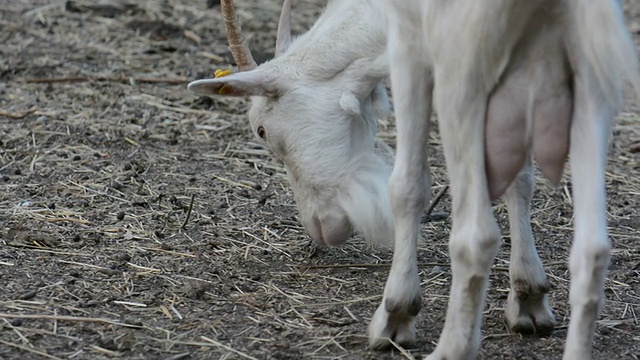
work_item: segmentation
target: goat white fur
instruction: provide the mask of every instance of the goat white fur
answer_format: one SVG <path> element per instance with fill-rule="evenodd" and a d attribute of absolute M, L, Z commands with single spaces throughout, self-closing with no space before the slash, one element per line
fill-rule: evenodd
<path fill-rule="evenodd" d="M 403 343 L 415 340 L 414 319 L 422 304 L 415 249 L 421 212 L 430 195 L 422 190 L 430 178 L 425 158 L 432 100 L 438 114 L 452 196 L 452 228 L 449 247 L 452 269 L 452 282 L 445 324 L 438 343 L 429 360 L 471 359 L 477 357 L 480 344 L 482 313 L 491 265 L 500 241 L 500 232 L 491 210 L 491 199 L 503 193 L 533 151 L 545 177 L 558 182 L 569 151 L 574 199 L 574 238 L 570 258 L 571 287 L 570 291 L 571 317 L 563 359 L 568 360 L 590 359 L 595 323 L 604 297 L 603 287 L 609 256 L 606 215 L 605 170 L 610 125 L 622 102 L 623 87 L 628 80 L 640 94 L 637 52 L 625 27 L 621 4 L 615 0 L 537 0 L 525 1 L 499 0 L 401 1 L 373 0 L 385 18 L 397 128 L 396 162 L 388 185 L 396 229 L 394 258 L 382 301 L 369 326 L 370 343 L 374 346 L 384 345 L 388 338 Z"/>
<path fill-rule="evenodd" d="M 503 7 L 514 11 L 492 30 L 492 19 L 477 5 L 460 0 L 443 3 L 392 5 L 394 12 L 373 6 L 373 0 L 332 1 L 309 32 L 293 40 L 290 31 L 290 0 L 285 0 L 279 26 L 275 59 L 256 67 L 245 53 L 235 57 L 242 72 L 220 78 L 195 81 L 188 88 L 203 94 L 221 94 L 231 96 L 253 96 L 248 118 L 256 136 L 284 162 L 304 226 L 315 241 L 334 246 L 347 240 L 354 228 L 374 243 L 395 238 L 394 260 L 383 300 L 370 325 L 370 345 L 375 348 L 386 346 L 388 337 L 403 345 L 415 339 L 414 320 L 421 303 L 415 250 L 419 216 L 429 197 L 430 177 L 425 157 L 433 79 L 441 78 L 441 92 L 436 91 L 436 105 L 440 118 L 454 198 L 452 249 L 454 280 L 445 333 L 449 340 L 442 342 L 433 358 L 470 359 L 477 353 L 480 318 L 488 273 L 499 233 L 490 212 L 489 191 L 494 198 L 504 192 L 509 214 L 512 244 L 510 272 L 511 286 L 505 316 L 510 328 L 522 332 L 544 332 L 553 329 L 555 321 L 547 299 L 548 283 L 534 244 L 529 221 L 533 180 L 531 146 L 539 159 L 549 155 L 547 175 L 555 181 L 559 178 L 557 155 L 531 136 L 541 124 L 553 134 L 555 116 L 545 126 L 546 108 L 566 113 L 567 88 L 563 86 L 576 69 L 568 70 L 567 52 L 562 41 L 546 47 L 542 40 L 553 36 L 538 29 L 513 29 L 519 33 L 500 45 L 504 30 L 518 21 L 526 24 L 527 11 L 541 8 L 542 0 L 521 6 L 503 2 L 484 4 L 495 12 Z M 392 166 L 390 149 L 375 138 L 376 120 L 388 112 L 388 100 L 380 82 L 388 76 L 385 19 L 388 14 L 391 48 L 398 126 L 398 153 L 391 184 L 392 205 L 389 201 L 387 186 Z M 472 14 L 477 26 L 482 25 L 483 35 L 494 41 L 493 52 L 508 54 L 498 59 L 484 56 L 482 47 L 472 51 L 450 46 L 448 31 L 464 36 L 477 35 L 455 29 L 456 24 L 472 32 L 473 28 L 457 22 Z M 488 119 L 484 118 L 487 101 L 492 91 L 518 94 L 518 104 L 504 96 L 493 95 Z M 610 84 L 632 66 L 629 59 L 619 74 L 602 73 L 599 78 Z M 541 56 L 550 51 L 552 55 L 538 63 L 526 57 L 531 47 Z M 515 143 L 488 136 L 485 150 L 485 121 L 490 132 L 502 133 Z M 400 32 L 397 28 L 401 17 L 415 9 Z M 422 23 L 417 8 L 429 15 L 430 27 Z M 477 44 L 468 42 L 485 38 L 456 38 L 455 44 Z M 570 131 L 568 121 L 559 121 L 558 133 Z M 469 95 L 476 99 L 476 107 L 466 107 Z M 566 101 L 554 106 L 554 93 Z M 230 42 L 232 47 L 243 48 L 242 40 Z M 400 78 L 398 68 L 407 65 L 414 73 L 404 70 Z M 522 42 L 522 33 L 531 34 L 530 42 Z M 602 181 L 592 190 L 602 195 Z M 419 41 L 423 38 L 433 42 L 427 47 Z M 549 17 L 536 14 L 546 25 Z M 485 165 L 485 155 L 496 164 Z M 537 99 L 548 91 L 551 97 Z M 416 29 L 428 29 L 427 36 Z M 621 51 L 629 52 L 622 41 Z M 513 127 L 521 136 L 513 136 Z M 565 28 L 551 26 L 552 31 Z M 549 71 L 539 71 L 549 65 Z"/>

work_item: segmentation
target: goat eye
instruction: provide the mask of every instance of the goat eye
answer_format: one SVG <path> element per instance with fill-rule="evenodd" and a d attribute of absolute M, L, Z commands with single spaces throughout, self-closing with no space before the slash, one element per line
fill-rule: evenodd
<path fill-rule="evenodd" d="M 266 131 L 263 126 L 259 126 L 257 129 L 257 133 L 260 138 L 265 139 L 266 137 Z"/>

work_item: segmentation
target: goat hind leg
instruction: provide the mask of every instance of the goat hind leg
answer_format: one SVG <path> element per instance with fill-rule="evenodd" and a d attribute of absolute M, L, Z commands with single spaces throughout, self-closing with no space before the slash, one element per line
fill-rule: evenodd
<path fill-rule="evenodd" d="M 504 196 L 508 211 L 511 237 L 511 260 L 509 272 L 511 289 L 508 297 L 505 315 L 507 325 L 514 331 L 521 333 L 546 333 L 552 331 L 555 325 L 555 319 L 548 300 L 549 284 L 541 261 L 536 250 L 530 222 L 530 208 L 533 189 L 533 180 L 534 174 L 532 160 L 529 155 L 526 163 L 508 189 Z"/>
<path fill-rule="evenodd" d="M 610 245 L 607 233 L 606 212 L 605 172 L 607 157 L 607 147 L 611 121 L 614 114 L 614 110 L 604 94 L 597 91 L 595 87 L 589 87 L 584 78 L 577 77 L 575 90 L 576 100 L 572 126 L 570 151 L 571 171 L 574 199 L 574 242 L 571 249 L 570 260 L 571 286 L 570 290 L 571 316 L 563 360 L 590 359 L 592 344 L 596 321 L 604 296 L 604 282 L 609 260 Z"/>

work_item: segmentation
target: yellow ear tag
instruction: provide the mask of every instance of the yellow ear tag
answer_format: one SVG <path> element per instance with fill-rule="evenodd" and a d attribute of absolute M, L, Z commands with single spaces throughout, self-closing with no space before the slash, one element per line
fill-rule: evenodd
<path fill-rule="evenodd" d="M 228 75 L 232 73 L 233 72 L 229 69 L 221 70 L 223 69 L 216 69 L 214 73 L 214 77 L 216 78 L 220 78 Z M 218 90 L 218 94 L 223 95 L 227 93 L 226 85 L 224 85 Z"/>
<path fill-rule="evenodd" d="M 232 71 L 229 69 L 221 70 L 223 69 L 216 69 L 214 73 L 214 77 L 217 78 L 223 77 L 228 75 L 231 74 Z"/>

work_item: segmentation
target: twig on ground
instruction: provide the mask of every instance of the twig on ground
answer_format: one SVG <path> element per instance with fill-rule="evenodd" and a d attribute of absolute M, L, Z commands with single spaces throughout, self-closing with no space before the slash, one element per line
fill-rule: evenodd
<path fill-rule="evenodd" d="M 14 347 L 19 349 L 25 351 L 45 357 L 50 359 L 61 360 L 63 359 L 49 354 L 45 352 L 34 349 L 27 346 L 22 345 L 9 342 L 0 339 L 0 343 L 4 344 L 8 346 Z"/>
<path fill-rule="evenodd" d="M 33 107 L 28 110 L 22 113 L 13 113 L 1 110 L 0 111 L 0 117 L 5 117 L 13 119 L 22 119 L 31 114 L 35 113 L 37 111 L 37 107 Z"/>
<path fill-rule="evenodd" d="M 343 268 L 366 268 L 389 267 L 393 264 L 389 262 L 387 263 L 373 263 L 369 264 L 365 263 L 345 264 L 326 264 L 315 265 L 293 264 L 287 264 L 287 266 L 296 268 L 313 269 L 320 269 Z M 450 266 L 450 263 L 432 262 L 425 262 L 423 263 L 418 263 L 418 267 L 426 267 L 437 266 L 446 267 Z M 558 262 L 552 262 L 543 264 L 544 268 L 562 265 L 566 265 L 566 262 L 562 261 Z M 509 271 L 509 267 L 493 266 L 491 270 L 500 271 Z M 629 285 L 623 284 L 627 286 Z"/>
<path fill-rule="evenodd" d="M 135 78 L 137 77 L 119 76 L 96 76 L 92 77 L 86 76 L 70 76 L 66 77 L 38 78 L 26 78 L 25 83 L 69 83 L 78 82 L 101 81 L 106 81 L 126 83 L 151 83 L 182 84 L 186 84 L 189 80 L 185 78 L 167 78 L 145 77 Z"/>
<path fill-rule="evenodd" d="M 390 339 L 387 340 L 406 358 L 411 360 L 415 360 L 415 357 L 409 353 L 406 349 Z"/>
<path fill-rule="evenodd" d="M 76 322 L 86 322 L 103 323 L 122 326 L 126 327 L 137 328 L 141 328 L 141 326 L 119 322 L 118 321 L 102 318 L 82 317 L 70 316 L 48 315 L 26 314 L 14 314 L 0 313 L 0 318 L 32 319 L 47 320 L 67 321 Z"/>
<path fill-rule="evenodd" d="M 185 359 L 191 357 L 192 354 L 189 352 L 186 352 L 182 353 L 171 356 L 165 360 L 180 360 Z"/>
<path fill-rule="evenodd" d="M 211 175 L 212 177 L 216 179 L 230 184 L 236 186 L 244 188 L 253 190 L 254 188 L 250 186 L 240 183 L 236 182 L 218 175 L 212 174 Z"/>
<path fill-rule="evenodd" d="M 232 348 L 226 345 L 214 340 L 204 336 L 201 336 L 201 339 L 210 343 L 214 345 L 234 353 L 240 356 L 249 359 L 256 360 L 258 359 L 238 350 Z"/>
<path fill-rule="evenodd" d="M 120 352 L 107 349 L 104 348 L 96 345 L 91 345 L 90 348 L 99 353 L 101 353 L 105 354 L 109 356 L 116 357 L 122 357 L 123 354 Z"/>
<path fill-rule="evenodd" d="M 446 185 L 438 192 L 429 206 L 426 212 L 426 216 L 429 217 L 434 209 L 445 194 L 449 187 L 449 185 Z"/>
<path fill-rule="evenodd" d="M 309 265 L 287 264 L 287 266 L 298 268 L 313 269 L 319 269 L 342 268 L 367 268 L 386 267 L 390 267 L 392 263 L 379 263 L 371 264 L 362 263 L 358 264 L 338 264 L 316 265 Z M 418 265 L 419 267 L 434 266 L 449 266 L 449 263 L 428 262 L 430 263 L 419 263 Z"/>
<path fill-rule="evenodd" d="M 194 192 L 191 197 L 189 206 L 187 212 L 186 217 L 184 222 L 180 228 L 183 229 L 185 228 L 188 222 L 189 221 L 193 206 L 194 202 L 195 194 Z"/>

